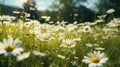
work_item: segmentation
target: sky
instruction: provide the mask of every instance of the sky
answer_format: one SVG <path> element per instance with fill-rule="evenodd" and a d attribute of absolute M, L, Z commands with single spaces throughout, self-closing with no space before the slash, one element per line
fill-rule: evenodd
<path fill-rule="evenodd" d="M 37 9 L 43 11 L 43 10 L 48 9 L 48 8 L 52 3 L 54 0 L 35 0 L 37 5 L 36 4 Z M 5 0 L 5 4 L 8 5 L 14 6 L 22 8 L 23 3 L 27 0 Z M 96 2 L 97 4 L 99 0 L 87 0 L 87 2 L 81 3 L 83 5 L 87 7 L 88 8 L 89 8 L 94 11 L 98 11 L 98 10 L 95 5 Z M 4 1 L 2 0 L 0 0 L 0 1 Z"/>
<path fill-rule="evenodd" d="M 92 10 L 97 12 L 98 10 L 95 4 L 99 3 L 99 0 L 87 0 L 87 2 L 81 3 L 83 5 Z"/>
<path fill-rule="evenodd" d="M 35 0 L 37 4 L 36 6 L 38 10 L 42 10 L 41 11 L 46 9 L 52 4 L 53 0 Z M 5 0 L 5 5 L 15 6 L 18 7 L 22 8 L 23 3 L 27 1 L 25 0 Z M 1 1 L 3 0 L 0 0 Z"/>

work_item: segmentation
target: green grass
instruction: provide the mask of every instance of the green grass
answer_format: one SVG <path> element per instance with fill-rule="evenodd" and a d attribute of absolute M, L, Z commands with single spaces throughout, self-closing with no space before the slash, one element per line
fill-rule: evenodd
<path fill-rule="evenodd" d="M 5 24 L 0 26 L 0 42 L 3 42 L 3 39 L 9 37 L 7 36 L 12 36 L 15 40 L 15 38 L 19 38 L 22 42 L 23 44 L 24 52 L 31 52 L 34 50 L 36 50 L 47 54 L 48 55 L 43 57 L 41 56 L 36 56 L 31 53 L 29 58 L 26 59 L 19 62 L 16 59 L 16 57 L 10 57 L 10 59 L 7 58 L 2 55 L 0 55 L 0 66 L 3 67 L 40 67 L 78 67 L 76 66 L 83 67 L 88 67 L 88 65 L 82 62 L 83 58 L 86 54 L 90 52 L 96 51 L 98 51 L 94 48 L 101 47 L 106 49 L 101 51 L 101 52 L 105 52 L 105 53 L 109 59 L 107 63 L 103 65 L 105 66 L 103 67 L 120 67 L 120 38 L 118 38 L 119 35 L 117 31 L 116 32 L 117 28 L 110 28 L 106 26 L 102 27 L 99 25 L 95 25 L 91 26 L 92 31 L 90 32 L 83 32 L 79 31 L 81 26 L 79 26 L 73 31 L 75 32 L 71 32 L 67 30 L 68 28 L 67 29 L 68 24 L 62 27 L 66 29 L 55 31 L 51 31 L 54 30 L 56 25 L 46 25 L 46 28 L 42 28 L 42 26 L 45 27 L 45 24 L 39 24 L 40 28 L 38 28 L 35 32 L 39 30 L 40 31 L 38 35 L 40 35 L 43 33 L 47 33 L 49 32 L 53 38 L 52 40 L 43 42 L 44 41 L 39 40 L 39 39 L 36 34 L 32 34 L 28 31 L 30 30 L 34 30 L 33 28 L 37 27 L 32 25 L 29 27 L 23 26 L 23 28 L 20 26 L 25 23 L 13 23 L 14 24 L 13 26 L 11 22 L 9 25 Z M 76 42 L 76 46 L 73 48 L 68 48 L 60 47 L 61 44 L 63 39 L 73 39 L 75 38 L 81 38 L 81 40 L 77 41 Z M 99 45 L 93 45 L 93 47 L 88 47 L 87 48 L 86 43 L 97 44 Z M 57 55 L 61 55 L 65 56 L 65 59 L 62 59 L 57 56 Z M 103 27 L 104 29 L 105 27 L 111 30 L 108 31 L 103 31 Z M 59 40 L 60 37 L 61 37 L 63 36 L 65 37 Z M 61 33 L 64 35 L 60 36 L 58 35 Z M 76 26 L 78 25 L 74 25 L 72 26 Z M 59 28 L 59 25 L 58 26 Z"/>

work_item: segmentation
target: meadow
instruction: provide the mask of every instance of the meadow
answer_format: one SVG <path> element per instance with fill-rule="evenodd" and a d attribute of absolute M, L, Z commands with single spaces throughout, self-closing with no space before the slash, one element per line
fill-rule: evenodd
<path fill-rule="evenodd" d="M 78 23 L 76 21 L 72 24 L 69 23 L 64 21 L 56 21 L 58 22 L 54 23 L 51 21 L 47 21 L 46 23 L 42 23 L 36 20 L 28 20 L 26 15 L 23 16 L 22 19 L 17 19 L 17 17 L 2 15 L 4 16 L 0 16 L 0 64 L 1 67 L 120 67 L 120 19 L 118 18 L 114 18 L 110 19 L 110 21 L 106 23 L 104 18 L 105 18 L 107 14 L 99 16 L 98 17 L 94 22 L 90 22 Z M 18 21 L 13 21 L 16 20 Z"/>

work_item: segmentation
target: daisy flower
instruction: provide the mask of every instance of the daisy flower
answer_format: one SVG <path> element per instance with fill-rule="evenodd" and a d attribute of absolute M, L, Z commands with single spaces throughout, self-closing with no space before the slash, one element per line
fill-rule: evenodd
<path fill-rule="evenodd" d="M 75 28 L 69 27 L 68 30 L 70 32 L 75 32 Z"/>
<path fill-rule="evenodd" d="M 16 10 L 12 12 L 15 14 L 20 14 L 20 12 Z"/>
<path fill-rule="evenodd" d="M 81 27 L 81 31 L 84 32 L 92 32 L 92 30 L 90 26 L 88 25 L 86 26 Z"/>
<path fill-rule="evenodd" d="M 57 57 L 61 59 L 65 59 L 66 57 L 62 55 L 58 54 Z"/>
<path fill-rule="evenodd" d="M 17 61 L 21 61 L 28 58 L 30 56 L 30 52 L 24 52 L 24 53 L 17 56 Z"/>
<path fill-rule="evenodd" d="M 48 41 L 52 39 L 52 36 L 50 34 L 46 33 L 40 35 L 40 40 L 43 41 Z"/>
<path fill-rule="evenodd" d="M 23 48 L 21 46 L 21 42 L 17 37 L 14 41 L 12 37 L 8 37 L 8 39 L 3 39 L 3 43 L 0 42 L 1 47 L 0 48 L 0 54 L 4 54 L 6 56 L 11 56 L 11 55 L 15 56 L 19 54 L 23 51 Z"/>
<path fill-rule="evenodd" d="M 84 44 L 88 47 L 93 47 L 94 44 L 88 43 Z"/>
<path fill-rule="evenodd" d="M 97 50 L 102 51 L 100 50 L 105 50 L 105 48 L 99 47 L 95 48 Z"/>
<path fill-rule="evenodd" d="M 112 8 L 108 10 L 107 9 L 106 13 L 110 14 L 116 11 Z"/>
<path fill-rule="evenodd" d="M 108 26 L 112 27 L 119 26 L 120 26 L 120 18 L 115 18 L 112 20 L 111 21 L 109 24 L 108 22 Z"/>
<path fill-rule="evenodd" d="M 62 45 L 59 46 L 61 47 L 66 47 L 70 48 L 75 47 L 75 41 L 70 39 L 67 39 L 62 41 Z"/>
<path fill-rule="evenodd" d="M 36 56 L 42 56 L 43 57 L 48 55 L 45 53 L 34 50 L 34 51 L 31 52 Z"/>
<path fill-rule="evenodd" d="M 92 54 L 91 52 L 87 54 L 88 55 L 83 57 L 85 58 L 81 61 L 87 64 L 90 64 L 87 66 L 92 67 L 103 67 L 103 64 L 107 62 L 108 58 L 108 56 L 107 58 L 105 54 L 100 52 L 101 51 L 94 51 Z"/>
<path fill-rule="evenodd" d="M 77 28 L 78 27 L 72 24 L 69 24 L 67 29 L 68 29 L 69 32 L 75 32 L 75 31 Z"/>

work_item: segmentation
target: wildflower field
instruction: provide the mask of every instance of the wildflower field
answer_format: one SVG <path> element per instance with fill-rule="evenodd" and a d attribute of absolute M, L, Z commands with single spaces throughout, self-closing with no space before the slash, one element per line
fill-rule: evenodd
<path fill-rule="evenodd" d="M 63 21 L 54 23 L 51 21 L 45 22 L 47 23 L 42 23 L 36 20 L 28 20 L 25 15 L 21 19 L 17 19 L 17 17 L 2 15 L 4 16 L 0 16 L 0 67 L 120 67 L 120 19 L 118 18 L 113 18 L 109 20 L 110 21 L 106 23 L 104 19 L 105 18 L 107 14 L 99 16 L 98 15 L 98 19 L 97 19 L 93 22 L 88 22 L 80 23 L 74 22 L 73 24 L 69 24 L 68 22 Z M 16 20 L 18 21 L 13 21 Z"/>

